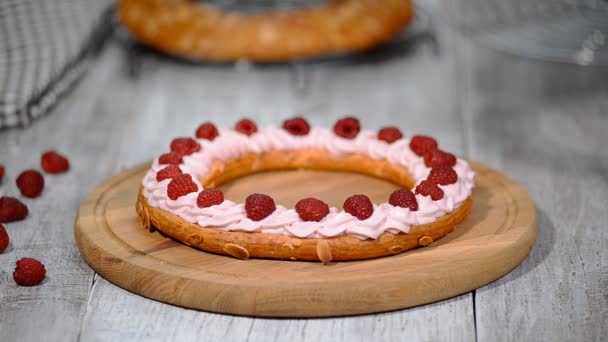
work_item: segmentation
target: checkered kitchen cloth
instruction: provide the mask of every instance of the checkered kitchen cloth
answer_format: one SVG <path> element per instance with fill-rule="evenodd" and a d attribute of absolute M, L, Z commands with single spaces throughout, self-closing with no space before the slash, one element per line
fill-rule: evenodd
<path fill-rule="evenodd" d="M 46 113 L 57 101 L 61 95 L 65 94 L 83 73 L 92 53 L 101 43 L 112 25 L 112 0 L 0 0 L 0 129 L 8 127 L 25 126 L 34 119 Z"/>

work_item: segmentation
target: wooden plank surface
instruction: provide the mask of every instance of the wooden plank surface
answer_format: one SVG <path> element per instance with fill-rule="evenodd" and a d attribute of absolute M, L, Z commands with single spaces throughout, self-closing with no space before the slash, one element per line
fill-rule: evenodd
<path fill-rule="evenodd" d="M 476 45 L 468 44 L 463 52 L 471 62 L 467 67 L 465 104 L 466 122 L 470 132 L 471 157 L 489 164 L 518 180 L 529 190 L 539 210 L 540 224 L 538 241 L 529 258 L 515 271 L 476 292 L 477 332 L 480 341 L 602 341 L 608 336 L 608 223 L 608 154 L 605 148 L 608 144 L 608 70 L 585 68 L 570 65 L 543 63 L 492 53 Z"/>
<path fill-rule="evenodd" d="M 67 174 L 45 176 L 45 188 L 41 197 L 36 199 L 23 199 L 30 209 L 30 215 L 26 220 L 5 225 L 11 238 L 11 245 L 8 251 L 0 255 L 0 341 L 57 341 L 76 340 L 79 334 L 94 275 L 82 260 L 73 240 L 73 225 L 76 211 L 84 197 L 93 186 L 115 170 L 115 144 L 107 144 L 123 134 L 122 127 L 116 124 L 117 120 L 114 109 L 98 99 L 97 95 L 107 82 L 107 73 L 92 73 L 86 82 L 73 93 L 74 98 L 86 99 L 86 101 L 63 101 L 52 116 L 41 119 L 37 124 L 26 130 L 11 130 L 0 133 L 0 160 L 7 168 L 7 173 L 0 188 L 0 194 L 21 197 L 15 185 L 15 179 L 22 170 L 29 168 L 40 168 L 40 154 L 48 149 L 56 149 L 70 157 L 71 169 Z M 42 285 L 30 288 L 18 287 L 12 278 L 15 262 L 22 257 L 34 257 L 44 262 L 49 274 Z M 106 62 L 102 61 L 99 66 L 104 67 Z M 36 322 L 35 330 L 30 322 Z"/>
<path fill-rule="evenodd" d="M 393 341 L 398 340 L 431 341 L 437 339 L 439 330 L 434 327 L 434 322 L 441 321 L 441 334 L 448 340 L 462 340 L 462 330 L 473 330 L 473 318 L 470 311 L 460 303 L 468 300 L 469 295 L 461 296 L 445 301 L 411 309 L 380 314 L 328 319 L 273 319 L 240 317 L 194 311 L 152 301 L 132 294 L 109 283 L 103 279 L 99 279 L 94 286 L 90 306 L 95 309 L 88 311 L 86 318 L 87 324 L 81 336 L 83 341 L 111 341 L 118 340 L 141 341 L 201 341 L 258 341 L 262 342 L 287 341 L 318 341 L 323 342 L 344 341 L 382 340 Z"/>

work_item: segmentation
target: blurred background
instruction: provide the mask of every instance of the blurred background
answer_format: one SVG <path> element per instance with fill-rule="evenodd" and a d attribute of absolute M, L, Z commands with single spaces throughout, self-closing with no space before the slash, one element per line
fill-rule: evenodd
<path fill-rule="evenodd" d="M 313 115 L 316 111 L 365 114 L 382 112 L 382 106 L 394 106 L 395 98 L 410 99 L 404 111 L 425 115 L 424 110 L 438 111 L 442 103 L 429 100 L 439 94 L 452 115 L 458 115 L 454 105 L 462 100 L 454 86 L 477 77 L 496 86 L 503 84 L 512 91 L 523 90 L 522 95 L 535 97 L 533 86 L 576 90 L 594 84 L 588 77 L 602 72 L 608 61 L 608 2 L 601 0 L 541 0 L 532 2 L 522 0 L 500 1 L 463 0 L 455 1 L 420 0 L 415 2 L 413 19 L 402 23 L 396 33 L 367 45 L 359 51 L 323 51 L 308 57 L 283 58 L 275 63 L 258 63 L 247 56 L 218 61 L 190 55 L 170 48 L 159 49 L 133 30 L 134 25 L 145 27 L 153 25 L 156 17 L 176 15 L 179 6 L 160 7 L 147 13 L 135 15 L 122 26 L 116 4 L 109 0 L 27 0 L 21 1 L 5 0 L 0 5 L 0 127 L 23 127 L 29 125 L 33 119 L 47 113 L 88 71 L 106 68 L 105 74 L 114 73 L 112 83 L 134 90 L 153 94 L 155 82 L 168 86 L 162 97 L 173 106 L 185 106 L 202 101 L 200 111 L 220 105 L 222 112 L 254 113 L 265 112 L 287 115 L 300 112 Z M 327 1 L 218 0 L 189 3 L 188 8 L 210 8 L 242 16 L 273 11 L 286 11 L 323 6 Z M 343 108 L 326 108 L 324 103 L 338 98 Z M 154 8 L 149 4 L 177 2 L 143 0 L 143 8 Z M 363 91 L 369 95 L 362 104 L 362 98 L 345 101 L 348 97 L 356 97 Z M 137 7 L 138 0 L 123 1 L 123 7 Z M 171 42 L 182 38 L 177 33 L 169 33 Z M 302 38 L 295 33 L 289 40 L 296 42 Z M 513 86 L 508 82 L 525 83 L 527 87 Z M 247 101 L 248 96 L 266 101 Z M 197 19 L 193 18 L 188 26 L 195 26 Z M 238 101 L 225 99 L 234 96 L 240 97 Z M 193 31 L 202 37 L 209 33 Z"/>
<path fill-rule="evenodd" d="M 288 58 L 270 63 L 244 58 L 220 61 L 184 53 L 195 46 L 217 52 L 204 43 L 212 31 L 225 27 L 214 22 L 222 12 L 228 27 L 242 16 L 325 5 L 326 1 L 234 0 L 230 1 L 122 0 L 135 10 L 121 18 L 119 5 L 111 0 L 0 0 L 0 164 L 7 166 L 0 194 L 17 194 L 13 180 L 23 168 L 39 166 L 40 152 L 54 148 L 69 157 L 72 168 L 68 176 L 52 178 L 43 196 L 32 205 L 32 217 L 11 231 L 17 254 L 58 261 L 47 265 L 51 279 L 32 296 L 11 285 L 0 290 L 0 325 L 2 333 L 39 340 L 41 332 L 50 340 L 114 340 L 210 336 L 217 339 L 234 337 L 246 329 L 253 340 L 269 340 L 293 328 L 295 336 L 314 336 L 328 340 L 369 337 L 378 331 L 415 334 L 422 340 L 436 340 L 438 336 L 451 336 L 455 340 L 588 341 L 606 337 L 608 217 L 608 4 L 606 0 L 414 0 L 411 21 L 406 10 L 387 11 L 381 6 L 407 6 L 408 0 L 345 0 L 331 3 L 372 6 L 342 31 L 368 43 L 351 52 L 340 49 L 315 56 Z M 539 239 L 529 257 L 512 273 L 480 289 L 445 302 L 384 314 L 322 320 L 254 320 L 190 311 L 150 301 L 122 290 L 99 277 L 83 263 L 73 239 L 73 218 L 86 194 L 106 178 L 136 164 L 147 162 L 166 150 L 173 137 L 193 135 L 198 125 L 207 120 L 229 128 L 245 115 L 262 125 L 277 124 L 297 114 L 305 116 L 313 126 L 330 127 L 344 115 L 358 115 L 364 128 L 375 130 L 387 125 L 399 126 L 407 137 L 417 133 L 434 135 L 444 149 L 500 170 L 526 187 L 537 206 L 540 220 Z M 292 47 L 306 45 L 305 35 L 287 30 L 268 33 L 260 23 L 261 37 L 286 36 Z M 229 33 L 218 40 L 234 49 L 257 46 L 254 41 L 232 39 Z M 0 285 L 9 284 L 10 259 L 1 259 Z M 171 33 L 174 27 L 202 32 L 186 38 Z M 334 13 L 325 22 L 329 27 L 343 19 Z M 165 45 L 153 44 L 154 37 L 165 37 Z M 377 34 L 390 25 L 390 36 Z M 395 25 L 376 19 L 393 17 Z M 374 45 L 365 31 L 375 33 Z M 36 306 L 19 305 L 36 299 Z M 31 320 L 42 325 L 30 330 Z"/>

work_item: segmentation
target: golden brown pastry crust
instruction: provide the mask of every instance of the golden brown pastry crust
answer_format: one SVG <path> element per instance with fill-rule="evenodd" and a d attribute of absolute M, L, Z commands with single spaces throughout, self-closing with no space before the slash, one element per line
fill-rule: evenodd
<path fill-rule="evenodd" d="M 377 45 L 395 36 L 413 18 L 413 8 L 411 0 L 334 0 L 321 7 L 291 11 L 251 14 L 225 13 L 209 5 L 201 5 L 188 0 L 120 0 L 118 8 L 118 16 L 121 23 L 139 41 L 162 51 L 192 59 L 200 59 L 220 61 L 233 61 L 241 59 L 249 59 L 261 62 L 281 62 L 293 59 L 313 57 L 342 52 L 361 51 Z"/>
<path fill-rule="evenodd" d="M 161 209 L 150 206 L 140 190 L 137 206 L 137 210 L 146 228 L 153 226 L 173 238 L 193 247 L 210 252 L 245 259 L 249 257 L 298 260 L 312 260 L 325 262 L 366 259 L 395 254 L 421 246 L 426 246 L 446 235 L 466 217 L 472 204 L 471 196 L 457 208 L 430 224 L 412 226 L 409 233 L 393 234 L 385 231 L 378 239 L 361 240 L 348 235 L 324 239 L 304 239 L 276 234 L 240 232 L 224 232 L 216 229 L 199 226 Z M 299 168 L 357 172 L 386 179 L 403 186 L 412 187 L 414 182 L 405 167 L 391 164 L 383 160 L 375 160 L 367 156 L 358 154 L 340 155 L 333 155 L 324 150 L 307 149 L 291 151 L 275 151 L 259 154 L 247 154 L 235 159 L 215 162 L 211 170 L 201 181 L 204 187 L 215 186 L 232 179 L 256 172 Z"/>

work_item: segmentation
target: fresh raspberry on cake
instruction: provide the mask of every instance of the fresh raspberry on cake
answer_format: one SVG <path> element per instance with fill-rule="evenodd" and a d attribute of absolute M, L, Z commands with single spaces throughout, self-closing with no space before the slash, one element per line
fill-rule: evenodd
<path fill-rule="evenodd" d="M 5 168 L 4 166 L 0 164 L 0 183 L 2 183 L 2 180 L 5 174 Z"/>
<path fill-rule="evenodd" d="M 197 204 L 199 208 L 204 208 L 216 205 L 223 203 L 224 199 L 223 193 L 220 189 L 214 188 L 206 188 L 199 193 L 197 200 Z"/>
<path fill-rule="evenodd" d="M 13 197 L 3 196 L 5 197 L 0 197 L 0 222 L 9 222 L 18 221 L 24 219 L 28 214 L 28 210 L 27 206 L 17 199 Z"/>
<path fill-rule="evenodd" d="M 445 166 L 449 166 L 451 167 L 455 165 L 457 161 L 456 157 L 452 154 L 439 149 L 435 149 L 428 152 L 424 155 L 424 162 L 427 167 Z"/>
<path fill-rule="evenodd" d="M 171 151 L 181 154 L 182 156 L 186 156 L 201 150 L 200 144 L 191 138 L 183 137 L 181 138 L 177 138 L 172 141 L 170 147 Z"/>
<path fill-rule="evenodd" d="M 318 222 L 322 220 L 323 218 L 329 214 L 329 206 L 324 202 L 318 199 L 314 198 L 308 198 L 300 200 L 296 205 L 295 208 L 301 219 L 305 221 L 313 221 Z"/>
<path fill-rule="evenodd" d="M 215 125 L 209 122 L 206 122 L 199 126 L 196 132 L 196 137 L 200 139 L 204 139 L 212 141 L 219 135 L 219 131 Z"/>
<path fill-rule="evenodd" d="M 427 179 L 428 180 L 436 184 L 447 185 L 456 183 L 458 179 L 458 176 L 456 172 L 452 167 L 448 166 L 439 166 L 431 169 Z"/>
<path fill-rule="evenodd" d="M 170 164 L 173 165 L 178 165 L 182 163 L 183 161 L 182 155 L 178 153 L 174 152 L 170 152 L 164 154 L 160 156 L 158 160 L 159 164 L 164 165 Z"/>
<path fill-rule="evenodd" d="M 438 185 L 433 182 L 428 180 L 424 180 L 417 186 L 415 192 L 424 196 L 430 196 L 432 200 L 436 201 L 441 199 L 444 197 L 444 193 L 442 189 Z"/>
<path fill-rule="evenodd" d="M 276 210 L 276 206 L 274 200 L 270 196 L 263 194 L 257 194 L 252 194 L 247 197 L 245 203 L 245 207 L 246 213 L 248 218 L 254 221 L 259 221 L 265 218 L 271 214 Z"/>
<path fill-rule="evenodd" d="M 258 130 L 257 126 L 255 122 L 249 119 L 246 118 L 241 120 L 235 125 L 235 129 L 236 131 L 245 135 L 250 136 L 256 132 Z"/>
<path fill-rule="evenodd" d="M 22 286 L 34 286 L 40 284 L 45 278 L 46 274 L 46 270 L 44 265 L 39 261 L 35 259 L 31 258 L 23 258 L 17 261 L 15 270 L 13 274 L 13 277 L 17 285 Z"/>
<path fill-rule="evenodd" d="M 367 196 L 362 194 L 350 196 L 343 204 L 343 209 L 348 213 L 356 217 L 360 220 L 364 220 L 372 216 L 374 210 L 373 205 L 370 200 Z"/>
<path fill-rule="evenodd" d="M 182 171 L 178 165 L 169 165 L 163 169 L 158 171 L 156 176 L 156 180 L 159 182 L 164 180 L 167 179 L 172 179 L 182 174 L 183 173 Z"/>
<path fill-rule="evenodd" d="M 70 167 L 69 160 L 62 155 L 54 151 L 48 151 L 43 153 L 41 157 L 41 167 L 46 173 L 53 174 L 62 173 L 68 171 Z"/>
<path fill-rule="evenodd" d="M 402 138 L 404 136 L 403 135 L 399 128 L 393 126 L 389 126 L 383 128 L 379 130 L 378 135 L 378 139 L 386 142 L 390 144 Z"/>
<path fill-rule="evenodd" d="M 290 119 L 283 122 L 283 128 L 291 134 L 296 136 L 300 136 L 307 135 L 310 131 L 310 126 L 308 122 L 304 118 L 300 117 L 295 117 L 297 118 Z"/>
<path fill-rule="evenodd" d="M 167 188 L 167 193 L 170 199 L 175 200 L 190 193 L 198 191 L 198 187 L 192 179 L 191 174 L 181 174 L 181 175 L 174 177 L 170 182 Z"/>
<path fill-rule="evenodd" d="M 358 119 L 353 117 L 345 117 L 345 118 L 338 120 L 334 126 L 333 130 L 335 134 L 343 138 L 348 139 L 353 139 L 357 136 L 360 131 L 360 123 Z"/>
<path fill-rule="evenodd" d="M 16 180 L 16 183 L 23 196 L 31 198 L 35 198 L 40 195 L 44 187 L 44 178 L 41 173 L 35 170 L 26 170 L 20 174 Z"/>
<path fill-rule="evenodd" d="M 418 204 L 416 198 L 414 194 L 411 190 L 404 188 L 395 191 L 390 195 L 389 200 L 389 204 L 395 206 L 404 208 L 408 208 L 412 211 L 418 211 Z"/>
<path fill-rule="evenodd" d="M 0 254 L 1 254 L 5 251 L 9 244 L 10 240 L 9 236 L 5 229 L 5 228 L 1 223 L 0 225 Z"/>
<path fill-rule="evenodd" d="M 435 139 L 431 137 L 422 135 L 417 135 L 412 138 L 410 142 L 410 146 L 411 150 L 419 156 L 424 156 L 428 152 L 432 150 L 437 149 L 438 145 Z"/>

